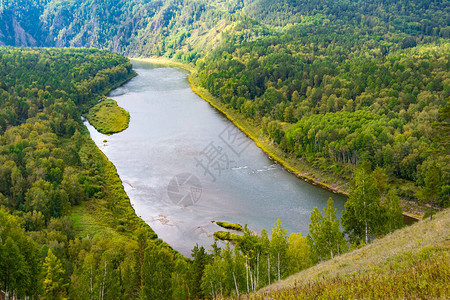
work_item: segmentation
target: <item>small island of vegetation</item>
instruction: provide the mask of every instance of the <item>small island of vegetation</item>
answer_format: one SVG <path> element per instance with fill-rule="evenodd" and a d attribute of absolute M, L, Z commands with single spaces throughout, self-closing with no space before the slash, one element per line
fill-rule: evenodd
<path fill-rule="evenodd" d="M 225 231 L 216 231 L 214 234 L 214 238 L 217 240 L 228 241 L 234 244 L 236 244 L 240 240 L 242 236 Z"/>
<path fill-rule="evenodd" d="M 229 229 L 242 232 L 243 230 L 243 226 L 237 223 L 233 223 L 217 221 L 216 224 L 221 227 L 227 229 Z"/>
<path fill-rule="evenodd" d="M 109 135 L 120 132 L 128 128 L 129 120 L 130 119 L 129 114 L 126 110 L 117 105 L 117 101 L 104 97 L 103 97 L 99 103 L 91 108 L 87 116 L 88 121 L 101 133 Z"/>

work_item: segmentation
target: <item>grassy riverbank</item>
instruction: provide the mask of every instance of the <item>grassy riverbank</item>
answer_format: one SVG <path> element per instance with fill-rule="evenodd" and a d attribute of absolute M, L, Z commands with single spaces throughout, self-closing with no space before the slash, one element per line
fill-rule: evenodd
<path fill-rule="evenodd" d="M 102 192 L 98 192 L 92 200 L 86 201 L 80 205 L 72 207 L 71 217 L 74 221 L 74 225 L 78 236 L 83 237 L 87 235 L 91 237 L 95 236 L 117 238 L 123 236 L 130 236 L 139 228 L 146 228 L 154 239 L 158 237 L 147 224 L 137 216 L 124 189 L 115 167 L 99 149 L 91 139 L 87 137 L 79 153 L 81 164 L 84 165 L 95 163 L 100 173 L 99 185 L 103 187 Z"/>
<path fill-rule="evenodd" d="M 91 108 L 86 116 L 90 124 L 95 127 L 98 132 L 109 135 L 120 132 L 128 128 L 130 117 L 128 112 L 124 109 L 118 106 L 116 101 L 105 97 L 100 100 L 100 102 Z"/>

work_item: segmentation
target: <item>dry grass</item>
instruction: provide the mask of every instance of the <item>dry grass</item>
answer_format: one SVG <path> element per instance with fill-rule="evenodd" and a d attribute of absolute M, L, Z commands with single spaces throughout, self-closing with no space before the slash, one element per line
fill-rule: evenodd
<path fill-rule="evenodd" d="M 441 212 L 431 221 L 427 219 L 397 231 L 364 247 L 319 264 L 263 289 L 257 294 L 251 295 L 251 298 L 259 298 L 272 297 L 276 299 L 283 299 L 308 298 L 312 296 L 319 298 L 340 297 L 349 298 L 376 298 L 384 295 L 388 298 L 445 298 L 449 296 L 448 285 L 450 278 L 449 254 L 450 242 L 450 208 Z"/>

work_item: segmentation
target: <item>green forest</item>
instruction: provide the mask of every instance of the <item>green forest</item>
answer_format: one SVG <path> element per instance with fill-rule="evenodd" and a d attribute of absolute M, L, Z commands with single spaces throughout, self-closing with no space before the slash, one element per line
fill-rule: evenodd
<path fill-rule="evenodd" d="M 362 287 L 371 286 L 371 297 L 448 297 L 448 215 L 445 211 L 435 217 L 435 210 L 443 210 L 450 205 L 450 103 L 450 29 L 448 0 L 368 0 L 312 1 L 296 0 L 122 0 L 118 1 L 0 0 L 0 298 L 37 299 L 189 299 L 239 297 L 280 281 L 302 270 L 312 279 L 282 292 L 265 293 L 274 298 L 307 298 L 309 293 L 323 297 L 367 297 Z M 336 184 L 336 190 L 349 196 L 341 219 L 337 220 L 332 198 L 322 212 L 316 207 L 310 215 L 309 233 L 287 233 L 279 219 L 271 229 L 256 233 L 244 226 L 242 233 L 221 249 L 216 242 L 208 250 L 201 246 L 194 247 L 190 258 L 184 257 L 159 238 L 145 222 L 136 216 L 114 167 L 91 139 L 81 117 L 97 114 L 100 108 L 97 103 L 111 90 L 121 85 L 136 75 L 129 60 L 122 55 L 130 57 L 163 57 L 188 65 L 193 71 L 190 79 L 193 89 L 204 91 L 208 101 L 228 115 L 236 116 L 239 127 L 283 161 L 288 169 L 318 181 L 326 187 Z M 417 232 L 403 228 L 402 211 L 409 209 L 409 202 L 421 208 L 410 211 L 433 219 L 416 225 Z M 415 244 L 393 254 L 387 250 L 392 236 Z M 101 119 L 97 127 L 109 133 L 123 130 L 130 116 L 117 107 L 123 120 L 121 129 L 108 129 Z M 363 268 L 351 269 L 367 256 L 386 255 Z M 326 273 L 323 268 L 337 259 L 343 261 Z M 306 171 L 288 167 L 292 165 L 308 166 Z M 390 284 L 397 281 L 403 283 L 400 291 Z M 348 270 L 344 276 L 335 270 Z"/>

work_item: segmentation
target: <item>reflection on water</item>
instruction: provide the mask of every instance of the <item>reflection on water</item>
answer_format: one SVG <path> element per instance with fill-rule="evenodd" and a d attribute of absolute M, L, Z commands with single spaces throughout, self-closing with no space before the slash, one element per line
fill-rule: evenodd
<path fill-rule="evenodd" d="M 196 243 L 207 246 L 213 243 L 213 233 L 221 229 L 211 221 L 224 221 L 248 224 L 250 229 L 259 231 L 263 228 L 270 230 L 278 218 L 289 232 L 301 232 L 306 235 L 308 231 L 309 215 L 314 206 L 324 207 L 328 198 L 333 197 L 340 218 L 344 203 L 344 198 L 301 181 L 272 161 L 250 140 L 210 105 L 194 94 L 189 85 L 186 72 L 177 68 L 158 67 L 150 64 L 134 62 L 134 68 L 139 75 L 123 86 L 111 92 L 109 96 L 130 113 L 130 124 L 128 129 L 120 133 L 106 137 L 86 123 L 93 139 L 99 147 L 115 165 L 138 216 L 150 225 L 161 238 L 185 255 L 189 255 L 191 250 Z"/>

